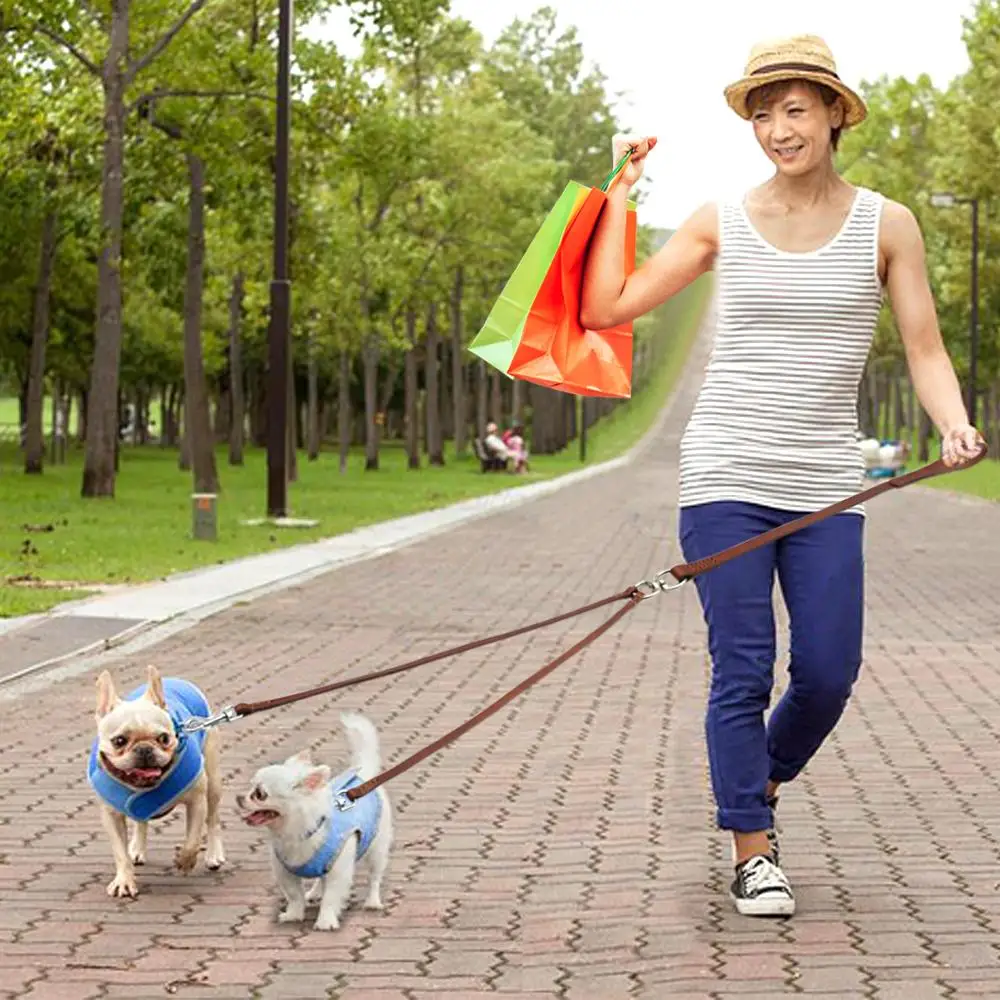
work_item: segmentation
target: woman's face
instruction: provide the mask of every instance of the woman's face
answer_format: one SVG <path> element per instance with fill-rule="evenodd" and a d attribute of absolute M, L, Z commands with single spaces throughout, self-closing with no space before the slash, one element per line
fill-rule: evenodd
<path fill-rule="evenodd" d="M 831 130 L 843 125 L 843 109 L 839 100 L 830 105 L 825 104 L 819 90 L 804 82 L 793 82 L 768 93 L 753 106 L 751 119 L 758 143 L 779 172 L 789 176 L 801 176 L 825 164 L 831 155 Z"/>

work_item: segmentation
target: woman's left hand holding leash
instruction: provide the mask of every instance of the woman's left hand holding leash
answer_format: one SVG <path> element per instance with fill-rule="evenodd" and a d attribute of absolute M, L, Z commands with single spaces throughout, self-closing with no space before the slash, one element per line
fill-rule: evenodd
<path fill-rule="evenodd" d="M 947 467 L 959 467 L 978 456 L 982 447 L 985 442 L 980 433 L 971 425 L 966 423 L 950 428 L 944 435 L 942 439 L 942 458 Z"/>

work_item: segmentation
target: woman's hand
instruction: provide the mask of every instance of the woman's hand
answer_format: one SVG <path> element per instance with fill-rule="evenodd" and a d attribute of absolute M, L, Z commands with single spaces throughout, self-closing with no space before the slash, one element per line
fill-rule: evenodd
<path fill-rule="evenodd" d="M 613 164 L 617 164 L 631 146 L 636 148 L 631 160 L 623 170 L 619 183 L 626 188 L 630 188 L 639 180 L 643 173 L 645 158 L 658 142 L 656 137 L 641 137 L 622 135 L 613 136 Z"/>
<path fill-rule="evenodd" d="M 942 437 L 942 458 L 947 467 L 958 467 L 977 457 L 984 441 L 979 432 L 972 426 L 968 424 L 962 424 L 949 429 Z"/>

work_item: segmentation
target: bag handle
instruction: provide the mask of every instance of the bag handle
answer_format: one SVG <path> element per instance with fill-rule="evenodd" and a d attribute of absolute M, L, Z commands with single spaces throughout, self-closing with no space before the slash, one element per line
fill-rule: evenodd
<path fill-rule="evenodd" d="M 614 166 L 600 186 L 600 190 L 606 193 L 611 189 L 620 177 L 625 167 L 630 161 L 637 148 L 636 146 L 630 146 L 627 151 L 622 157 Z"/>

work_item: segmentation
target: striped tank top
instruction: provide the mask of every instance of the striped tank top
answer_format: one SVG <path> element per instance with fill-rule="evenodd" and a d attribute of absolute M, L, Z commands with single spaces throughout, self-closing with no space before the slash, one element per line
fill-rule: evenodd
<path fill-rule="evenodd" d="M 859 442 L 857 411 L 858 389 L 881 305 L 882 287 L 878 275 L 878 234 L 883 197 L 860 187 L 840 231 L 814 252 L 785 252 L 768 243 L 752 224 L 741 202 L 719 204 L 719 244 L 716 265 L 718 323 L 701 390 L 680 444 L 679 506 L 684 507 L 714 501 L 743 501 L 794 512 L 811 512 L 859 491 L 863 487 L 864 462 Z"/>

